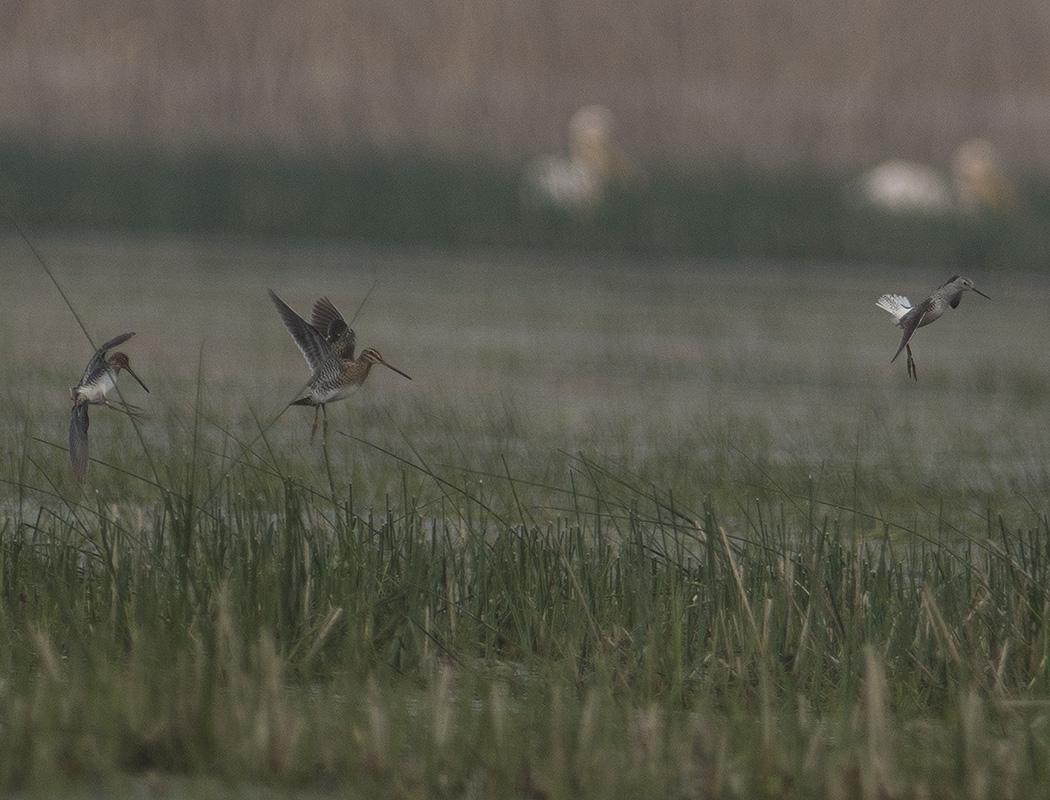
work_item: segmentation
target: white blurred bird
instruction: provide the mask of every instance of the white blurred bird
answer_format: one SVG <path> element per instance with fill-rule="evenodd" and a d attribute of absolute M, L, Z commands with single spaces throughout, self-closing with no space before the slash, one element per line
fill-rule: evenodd
<path fill-rule="evenodd" d="M 982 212 L 1011 213 L 1019 208 L 1018 193 L 1000 169 L 994 148 L 986 139 L 973 139 L 960 145 L 953 156 L 950 175 L 929 166 L 901 159 L 887 161 L 865 173 L 848 185 L 847 196 L 855 205 L 905 214 L 977 214 Z"/>
<path fill-rule="evenodd" d="M 570 152 L 568 156 L 543 155 L 531 162 L 524 171 L 522 186 L 522 204 L 527 213 L 545 208 L 559 209 L 570 214 L 585 215 L 592 213 L 604 203 L 609 186 L 618 183 L 628 185 L 639 180 L 641 173 L 615 143 L 613 135 L 613 115 L 609 109 L 600 105 L 589 105 L 579 109 L 572 117 L 569 124 Z"/>

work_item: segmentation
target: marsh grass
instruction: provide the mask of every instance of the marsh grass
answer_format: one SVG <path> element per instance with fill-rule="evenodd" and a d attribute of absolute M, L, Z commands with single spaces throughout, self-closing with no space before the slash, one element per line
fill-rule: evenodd
<path fill-rule="evenodd" d="M 851 282 L 879 284 L 884 277 L 766 270 L 760 280 L 723 270 L 614 263 L 565 269 L 518 260 L 495 276 L 473 263 L 423 256 L 378 261 L 405 317 L 367 318 L 357 329 L 428 388 L 378 382 L 336 410 L 328 448 L 306 446 L 309 418 L 280 410 L 304 367 L 258 288 L 286 278 L 284 262 L 316 264 L 297 276 L 295 306 L 346 281 L 346 253 L 145 249 L 88 243 L 67 274 L 92 312 L 140 329 L 131 360 L 158 395 L 140 429 L 105 409 L 92 414 L 92 462 L 85 491 L 75 485 L 62 444 L 66 405 L 52 400 L 55 367 L 25 365 L 39 346 L 17 303 L 6 320 L 11 358 L 4 418 L 0 537 L 0 776 L 3 788 L 63 791 L 87 785 L 130 794 L 146 788 L 225 796 L 253 787 L 318 795 L 348 791 L 362 796 L 683 797 L 1031 796 L 1046 792 L 1050 750 L 1048 513 L 1041 392 L 1040 319 L 1035 308 L 1004 329 L 981 326 L 989 341 L 925 338 L 922 383 L 877 390 L 895 334 L 868 359 L 867 326 L 851 326 Z M 807 356 L 809 302 L 827 306 L 835 332 Z M 114 310 L 105 292 L 122 273 L 141 287 Z M 162 309 L 193 301 L 192 335 Z M 14 277 L 16 297 L 37 296 L 32 280 Z M 407 342 L 415 337 L 433 347 L 425 361 Z M 199 346 L 215 336 L 234 359 Z M 56 269 L 69 251 L 50 243 Z M 959 436 L 942 436 L 948 414 Z M 950 360 L 963 347 L 973 365 Z"/>
<path fill-rule="evenodd" d="M 853 796 L 860 792 L 949 796 L 994 782 L 1016 792 L 1045 785 L 1050 706 L 1047 702 L 1047 519 L 1033 513 L 1024 528 L 1009 529 L 990 509 L 984 525 L 961 531 L 927 521 L 911 530 L 855 538 L 811 486 L 807 498 L 773 491 L 729 516 L 713 501 L 694 507 L 610 464 L 581 455 L 566 457 L 566 479 L 557 485 L 535 486 L 504 461 L 504 475 L 431 468 L 412 452 L 386 453 L 388 499 L 378 507 L 361 507 L 340 472 L 303 477 L 259 458 L 225 463 L 200 442 L 182 479 L 151 481 L 129 473 L 104 480 L 105 488 L 86 493 L 40 486 L 53 464 L 32 465 L 7 486 L 24 499 L 6 518 L 0 562 L 4 658 L 2 778 L 8 788 L 86 779 L 113 781 L 141 774 L 202 774 L 282 785 L 359 786 L 363 794 L 662 796 L 671 794 Z M 521 500 L 524 494 L 546 496 L 546 507 Z M 212 476 L 198 485 L 193 468 Z"/>

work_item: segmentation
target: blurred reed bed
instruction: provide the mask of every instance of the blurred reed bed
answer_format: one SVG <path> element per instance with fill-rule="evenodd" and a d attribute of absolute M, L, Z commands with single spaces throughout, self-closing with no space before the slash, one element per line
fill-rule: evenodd
<path fill-rule="evenodd" d="M 976 0 L 915 5 L 899 0 L 857 7 L 824 2 L 783 8 L 757 2 L 657 2 L 640 5 L 548 0 L 528 4 L 354 3 L 202 2 L 174 9 L 108 0 L 101 3 L 22 0 L 7 4 L 0 48 L 0 118 L 9 137 L 54 143 L 132 142 L 167 152 L 216 148 L 233 151 L 428 153 L 519 167 L 537 153 L 564 149 L 568 116 L 580 105 L 599 101 L 613 108 L 624 143 L 647 166 L 696 172 L 707 165 L 848 172 L 891 156 L 905 156 L 944 166 L 957 144 L 979 134 L 996 142 L 1019 174 L 1045 169 L 1049 142 L 1043 121 L 1048 94 L 1046 11 L 1022 0 L 1010 0 L 993 8 Z"/>
<path fill-rule="evenodd" d="M 350 238 L 381 244 L 463 247 L 563 247 L 684 256 L 1043 266 L 1048 248 L 1047 87 L 1045 11 L 1018 0 L 993 8 L 975 1 L 915 6 L 896 0 L 861 9 L 825 3 L 784 10 L 756 2 L 652 3 L 639 7 L 594 2 L 466 5 L 382 4 L 204 2 L 173 11 L 109 0 L 99 5 L 52 0 L 9 3 L 0 49 L 0 121 L 0 198 L 30 223 L 53 230 L 79 229 Z M 1003 218 L 912 219 L 855 212 L 843 195 L 849 179 L 888 158 L 912 158 L 947 173 L 956 146 L 975 137 L 989 139 L 1025 201 L 1021 214 Z M 536 155 L 569 151 L 568 120 L 577 107 L 600 102 L 613 111 L 615 139 L 646 179 L 614 189 L 597 216 L 529 219 L 520 204 L 522 170 Z"/>

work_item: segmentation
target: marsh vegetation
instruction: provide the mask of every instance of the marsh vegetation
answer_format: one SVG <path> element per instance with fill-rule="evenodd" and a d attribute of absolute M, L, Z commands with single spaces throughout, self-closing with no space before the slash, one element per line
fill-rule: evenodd
<path fill-rule="evenodd" d="M 152 392 L 146 399 L 121 388 L 150 414 L 141 422 L 102 409 L 92 416 L 92 465 L 86 489 L 77 487 L 63 447 L 71 386 L 92 350 L 21 241 L 6 240 L 0 449 L 0 787 L 41 789 L 88 785 L 227 796 L 246 787 L 366 796 L 647 797 L 1020 797 L 1045 793 L 1050 782 L 1048 463 L 1050 281 L 1038 274 L 972 274 L 993 301 L 969 301 L 914 338 L 920 381 L 889 361 L 900 335 L 873 301 L 886 290 L 920 296 L 948 275 L 824 265 L 748 264 L 556 255 L 394 253 L 332 246 L 54 238 L 39 245 L 96 340 L 134 329 L 127 353 Z M 415 378 L 411 383 L 378 373 L 350 400 L 332 407 L 328 450 L 309 445 L 310 410 L 283 408 L 309 375 L 264 291 L 271 286 L 297 308 L 325 294 L 349 315 L 376 283 L 354 324 L 360 346 L 374 346 Z"/>

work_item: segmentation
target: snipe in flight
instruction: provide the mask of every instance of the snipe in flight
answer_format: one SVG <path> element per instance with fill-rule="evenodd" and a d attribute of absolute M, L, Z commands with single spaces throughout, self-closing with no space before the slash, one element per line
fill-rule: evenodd
<path fill-rule="evenodd" d="M 136 334 L 129 332 L 120 335 L 104 343 L 94 354 L 77 385 L 70 390 L 74 404 L 69 429 L 69 451 L 72 468 L 79 482 L 83 483 L 86 477 L 88 464 L 88 429 L 89 425 L 88 410 L 89 405 L 102 405 L 133 415 L 141 415 L 141 409 L 130 404 L 107 399 L 106 395 L 115 385 L 117 376 L 121 370 L 126 370 L 148 394 L 148 389 L 130 367 L 127 355 L 122 352 L 115 352 L 107 358 L 107 351 L 123 343 Z"/>
<path fill-rule="evenodd" d="M 410 376 L 385 361 L 376 349 L 366 348 L 354 359 L 355 334 L 329 299 L 324 297 L 315 302 L 310 324 L 282 301 L 271 289 L 269 294 L 290 334 L 310 366 L 312 374 L 302 396 L 292 401 L 289 405 L 315 406 L 315 413 L 311 436 L 311 444 L 316 434 L 319 414 L 323 416 L 323 442 L 327 442 L 328 423 L 326 405 L 331 402 L 344 399 L 363 384 L 374 364 L 381 364 L 411 380 Z"/>
<path fill-rule="evenodd" d="M 910 347 L 910 340 L 916 329 L 932 323 L 942 315 L 949 307 L 957 308 L 965 291 L 973 291 L 982 296 L 989 299 L 987 295 L 977 289 L 969 278 L 956 275 L 952 277 L 929 296 L 913 307 L 908 297 L 894 294 L 885 294 L 875 304 L 893 315 L 898 326 L 904 330 L 900 345 L 891 362 L 895 360 L 906 347 L 908 375 L 917 381 L 917 371 Z"/>

